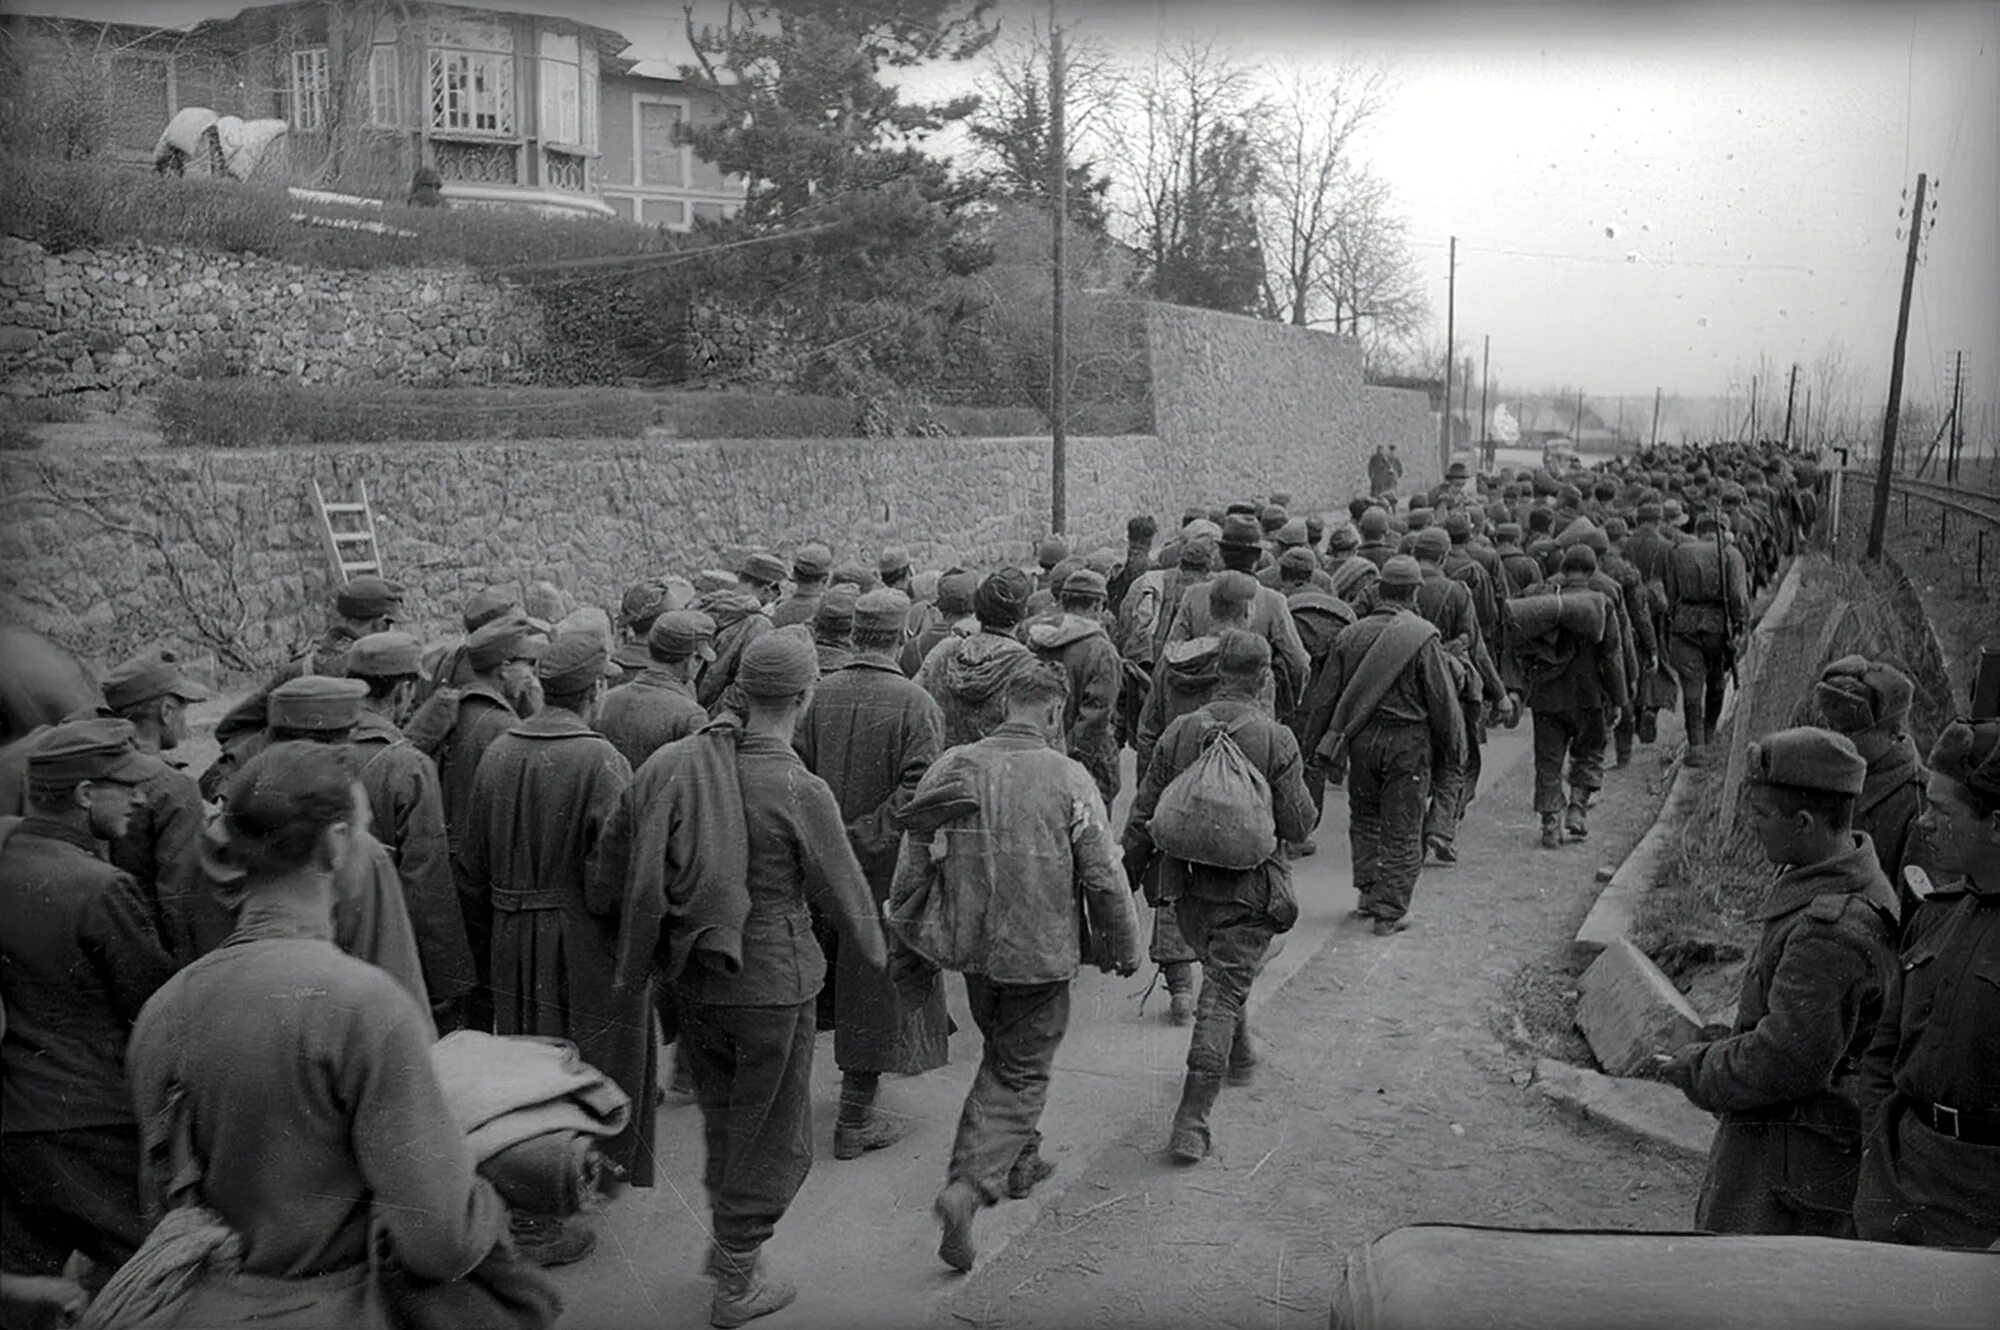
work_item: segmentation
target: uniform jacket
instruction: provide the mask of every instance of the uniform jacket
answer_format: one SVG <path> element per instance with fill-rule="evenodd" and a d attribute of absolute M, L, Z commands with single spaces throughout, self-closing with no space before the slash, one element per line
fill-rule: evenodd
<path fill-rule="evenodd" d="M 1319 814 L 1304 780 L 1304 762 L 1293 732 L 1269 717 L 1253 699 L 1223 694 L 1168 726 L 1142 776 L 1123 833 L 1123 851 L 1128 879 L 1138 883 L 1157 865 L 1157 899 L 1170 902 L 1186 895 L 1214 902 L 1232 902 L 1273 916 L 1283 932 L 1296 920 L 1297 906 L 1283 844 L 1308 838 Z M 1246 871 L 1193 863 L 1157 853 L 1152 843 L 1151 821 L 1159 799 L 1169 783 L 1201 755 L 1209 734 L 1218 727 L 1226 729 L 1246 758 L 1265 778 L 1271 790 L 1272 814 L 1280 849 L 1262 864 Z"/>
<path fill-rule="evenodd" d="M 1903 952 L 1861 1067 L 1860 1094 L 1867 1122 L 1877 1128 L 1892 1095 L 2000 1119 L 2000 895 L 1941 888 L 1920 905 L 1911 919 Z M 2000 1182 L 2000 1153 L 1990 1147 L 1960 1146 L 1966 1165 L 1984 1167 L 1987 1176 Z"/>
<path fill-rule="evenodd" d="M 1615 595 L 1607 595 L 1604 638 L 1593 643 L 1566 629 L 1557 630 L 1553 647 L 1546 653 L 1517 652 L 1517 660 L 1528 682 L 1523 699 L 1531 710 L 1549 712 L 1578 711 L 1623 706 L 1629 697 L 1622 618 Z M 1602 591 L 1587 575 L 1571 574 L 1531 587 L 1525 595 L 1547 595 L 1562 590 Z"/>
<path fill-rule="evenodd" d="M 697 680 L 696 700 L 713 716 L 724 706 L 724 696 L 734 682 L 742 654 L 749 644 L 773 629 L 772 621 L 764 614 L 755 594 L 738 590 L 723 590 L 703 597 L 696 606 L 712 617 L 717 626 L 713 660 L 706 663 Z"/>
<path fill-rule="evenodd" d="M 516 713 L 492 684 L 477 679 L 462 691 L 455 723 L 438 754 L 437 766 L 449 848 L 456 855 L 469 820 L 473 787 L 480 761 L 489 745 L 517 721 Z"/>
<path fill-rule="evenodd" d="M 1292 708 L 1303 693 L 1311 673 L 1311 662 L 1299 637 L 1284 595 L 1260 585 L 1248 606 L 1246 621 L 1225 620 L 1216 610 L 1212 598 L 1213 581 L 1189 589 L 1182 598 L 1166 640 L 1171 643 L 1220 633 L 1224 628 L 1239 627 L 1264 638 L 1270 644 L 1277 710 Z"/>
<path fill-rule="evenodd" d="M 207 818 L 196 778 L 158 758 L 158 766 L 139 784 L 125 835 L 109 846 L 109 861 L 134 879 L 163 948 L 169 948 L 177 931 L 170 899 L 175 872 L 190 854 Z"/>
<path fill-rule="evenodd" d="M 937 799 L 964 800 L 967 811 L 933 830 L 911 831 L 903 840 L 888 911 L 895 942 L 935 967 L 979 975 L 996 984 L 1041 984 L 1073 980 L 1082 959 L 1079 935 L 1080 910 L 1116 960 L 1135 966 L 1140 958 L 1136 914 L 1101 800 L 1089 775 L 1030 726 L 1004 723 L 982 741 L 947 751 L 925 776 L 912 803 L 912 810 Z"/>
<path fill-rule="evenodd" d="M 223 946 L 173 977 L 144 1007 L 131 1042 L 132 1094 L 149 1130 L 166 1130 L 175 1112 L 171 1092 L 178 1087 L 203 1199 L 244 1239 L 244 1273 L 291 1280 L 352 1267 L 367 1261 L 369 1225 L 380 1223 L 398 1264 L 427 1279 L 456 1279 L 477 1264 L 505 1232 L 506 1210 L 489 1185 L 477 1178 L 463 1131 L 455 1122 L 432 1067 L 430 1015 L 384 972 L 335 949 L 324 920 L 304 917 L 295 904 L 253 901 Z M 142 1187 L 150 1206 L 163 1206 L 174 1178 L 149 1158 Z"/>
<path fill-rule="evenodd" d="M 1717 573 L 1717 543 L 1713 534 L 1675 546 L 1663 564 L 1662 581 L 1672 633 L 1722 635 L 1730 631 L 1740 634 L 1747 626 L 1750 606 L 1746 570 L 1741 552 L 1725 544 L 1721 551 L 1721 573 Z"/>
<path fill-rule="evenodd" d="M 944 719 L 944 742 L 947 747 L 978 741 L 999 725 L 1005 716 L 1004 686 L 1018 665 L 1029 658 L 1029 650 L 1017 637 L 983 630 L 967 636 L 946 638 L 930 653 L 915 679 L 936 701 Z"/>
<path fill-rule="evenodd" d="M 1765 927 L 1744 971 L 1737 1016 L 1731 1036 L 1693 1048 L 1687 1096 L 1696 1105 L 1734 1121 L 1796 1124 L 1858 1138 L 1861 1127 L 1857 1068 L 1881 1016 L 1895 971 L 1895 899 L 1864 834 L 1853 833 L 1846 849 L 1825 862 L 1788 868 L 1772 884 L 1757 915 Z"/>
<path fill-rule="evenodd" d="M 7 1027 L 0 1041 L 0 1130 L 11 1133 L 126 1124 L 134 1121 L 125 1063 L 127 1039 L 143 1004 L 177 967 L 161 946 L 146 904 L 131 877 L 98 857 L 97 842 L 50 818 L 30 814 L 13 830 L 0 854 L 0 995 L 4 1001 Z"/>
<path fill-rule="evenodd" d="M 607 693 L 600 703 L 592 726 L 609 740 L 635 771 L 656 749 L 696 731 L 710 719 L 698 700 L 693 686 L 656 666 L 650 666 L 626 684 Z"/>
<path fill-rule="evenodd" d="M 1439 640 L 1432 638 L 1394 680 L 1369 722 L 1426 726 L 1429 732 L 1434 770 L 1465 761 L 1467 737 L 1459 694 Z M 1343 691 L 1354 681 L 1376 640 L 1398 616 L 1413 613 L 1406 605 L 1387 603 L 1341 632 L 1305 703 L 1307 723 L 1302 745 L 1307 752 L 1315 752 L 1322 743 Z"/>
<path fill-rule="evenodd" d="M 1921 846 L 1915 823 L 1922 810 L 1927 773 L 1910 738 L 1902 733 L 1885 734 L 1878 731 L 1852 737 L 1868 765 L 1863 787 L 1854 807 L 1854 828 L 1866 833 L 1874 844 L 1879 864 L 1903 904 L 1906 923 L 1916 900 L 1909 895 L 1902 876 L 1903 866 L 1921 860 Z"/>
<path fill-rule="evenodd" d="M 1064 612 L 1027 622 L 1021 633 L 1030 649 L 1060 664 L 1069 680 L 1069 696 L 1063 713 L 1068 752 L 1090 772 L 1108 809 L 1115 801 L 1119 786 L 1119 740 L 1116 723 L 1124 671 L 1121 656 L 1099 620 Z"/>

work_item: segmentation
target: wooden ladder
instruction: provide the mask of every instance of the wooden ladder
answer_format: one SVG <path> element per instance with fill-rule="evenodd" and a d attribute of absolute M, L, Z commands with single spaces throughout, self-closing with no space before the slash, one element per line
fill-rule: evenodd
<path fill-rule="evenodd" d="M 329 502 L 316 477 L 311 484 L 326 550 L 342 586 L 358 574 L 382 575 L 382 566 L 371 504 L 365 482 L 361 482 L 359 502 Z"/>

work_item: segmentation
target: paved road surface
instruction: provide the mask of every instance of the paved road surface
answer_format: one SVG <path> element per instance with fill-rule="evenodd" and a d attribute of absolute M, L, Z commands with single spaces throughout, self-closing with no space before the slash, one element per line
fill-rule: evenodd
<path fill-rule="evenodd" d="M 822 1034 L 815 1063 L 815 1161 L 812 1173 L 768 1250 L 775 1264 L 802 1284 L 800 1302 L 759 1326 L 876 1327 L 931 1325 L 948 1318 L 942 1303 L 966 1285 L 936 1259 L 937 1229 L 929 1208 L 942 1183 L 957 1116 L 979 1056 L 979 1036 L 965 1013 L 962 984 L 955 976 L 946 982 L 959 1032 L 952 1040 L 950 1066 L 917 1078 L 884 1078 L 881 1104 L 908 1117 L 912 1130 L 899 1144 L 852 1162 L 833 1160 L 831 1141 L 838 1082 L 830 1034 Z M 1129 980 L 1086 970 L 1074 989 L 1071 1028 L 1059 1055 L 1043 1129 L 1045 1154 L 1060 1170 L 1033 1198 L 983 1211 L 976 1232 L 982 1269 L 993 1266 L 1008 1244 L 1057 1203 L 1094 1155 L 1127 1135 L 1143 1117 L 1164 1120 L 1178 1097 L 1189 1031 L 1168 1024 L 1163 986 L 1141 1004 L 1153 966 Z M 660 1110 L 659 1187 L 621 1196 L 603 1218 L 598 1249 L 589 1259 L 557 1272 L 570 1305 L 562 1324 L 570 1330 L 706 1325 L 709 1285 L 701 1275 L 706 1221 L 698 1111 L 690 1100 L 672 1099 Z M 1294 865 L 1301 917 L 1253 991 L 1253 1006 L 1284 999 L 1282 986 L 1326 944 L 1355 902 L 1347 861 L 1345 794 L 1331 790 L 1317 855 Z M 1528 751 L 1528 726 L 1495 732 L 1485 749 L 1487 783 L 1520 779 L 1514 769 Z M 1361 949 L 1397 946 L 1414 934 L 1386 941 L 1359 935 L 1350 922 L 1340 945 Z"/>

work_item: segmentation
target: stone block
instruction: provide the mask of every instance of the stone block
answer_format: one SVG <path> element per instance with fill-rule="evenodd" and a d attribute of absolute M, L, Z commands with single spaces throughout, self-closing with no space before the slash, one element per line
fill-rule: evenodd
<path fill-rule="evenodd" d="M 13 326 L 0 327 L 0 352 L 17 353 L 33 350 L 40 344 L 42 334 L 36 329 Z"/>
<path fill-rule="evenodd" d="M 1551 1100 L 1581 1116 L 1645 1141 L 1681 1152 L 1696 1159 L 1705 1158 L 1714 1133 L 1715 1118 L 1689 1102 L 1679 1090 L 1662 1082 L 1614 1078 L 1552 1059 L 1538 1059 L 1534 1077 L 1537 1088 Z"/>
<path fill-rule="evenodd" d="M 1700 1017 L 1667 976 L 1627 939 L 1620 938 L 1605 948 L 1580 979 L 1576 1023 L 1603 1069 L 1614 1076 L 1631 1076 L 1645 1066 L 1651 1052 L 1674 1049 L 1697 1038 L 1701 1023 Z"/>

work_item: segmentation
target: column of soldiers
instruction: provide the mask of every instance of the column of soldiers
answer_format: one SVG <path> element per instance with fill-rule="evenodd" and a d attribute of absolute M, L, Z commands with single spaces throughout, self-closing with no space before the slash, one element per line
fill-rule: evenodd
<path fill-rule="evenodd" d="M 156 1002 L 172 1007 L 196 1099 L 227 1060 L 189 1012 L 194 969 L 248 940 L 311 942 L 297 965 L 353 989 L 342 955 L 385 977 L 354 988 L 355 1019 L 380 1032 L 469 1028 L 571 1039 L 639 1108 L 611 1155 L 630 1185 L 652 1186 L 655 1099 L 690 1094 L 704 1119 L 715 1325 L 742 1325 L 797 1296 L 761 1253 L 811 1166 L 809 1078 L 816 1030 L 831 1027 L 841 1080 L 833 1152 L 845 1161 L 895 1142 L 905 1122 L 880 1079 L 935 1069 L 948 1058 L 943 971 L 961 972 L 985 1046 L 936 1207 L 945 1263 L 971 1269 L 976 1214 L 1050 1176 L 1037 1127 L 1080 965 L 1130 975 L 1142 961 L 1135 892 L 1154 908 L 1149 950 L 1191 1044 L 1168 1152 L 1186 1164 L 1208 1156 L 1219 1093 L 1254 1077 L 1260 1048 L 1244 1014 L 1251 983 L 1297 913 L 1290 864 L 1311 853 L 1328 785 L 1347 787 L 1356 913 L 1379 938 L 1404 931 L 1421 868 L 1454 864 L 1487 730 L 1533 714 L 1536 807 L 1548 848 L 1587 838 L 1592 795 L 1673 704 L 1684 708 L 1689 764 L 1704 762 L 1752 596 L 1815 529 L 1818 485 L 1810 462 L 1766 448 L 1663 449 L 1568 482 L 1541 472 L 1475 476 L 1458 463 L 1432 493 L 1358 497 L 1340 522 L 1292 516 L 1289 496 L 1189 510 L 1162 544 L 1153 518 L 1133 518 L 1124 552 L 1042 541 L 1031 568 L 914 570 L 907 549 L 843 565 L 819 542 L 629 588 L 611 636 L 565 619 L 553 587 L 470 596 L 460 640 L 425 647 L 400 629 L 401 588 L 370 576 L 341 589 L 326 637 L 219 726 L 224 754 L 201 782 L 166 762 L 201 691 L 160 653 L 130 661 L 103 679 L 107 711 L 34 735 L 11 786 L 25 816 L 0 849 L 0 894 L 36 932 L 5 940 L 7 1269 L 49 1275 L 75 1250 L 108 1269 L 133 1255 L 160 1182 L 142 1162 L 126 1038 Z M 1852 1164 L 1864 1127 L 1891 1133 L 1851 1211 L 1892 1241 L 2000 1238 L 1992 1177 L 1955 1149 L 1995 1143 L 1994 1029 L 1976 984 L 1916 989 L 1927 976 L 1995 963 L 1988 871 L 2000 858 L 2000 734 L 1989 724 L 1947 736 L 1926 778 L 1901 732 L 1909 683 L 1889 666 L 1838 661 L 1821 685 L 1829 731 L 1766 743 L 1756 813 L 1775 862 L 1816 854 L 1840 864 L 1774 903 L 1772 949 L 1791 957 L 1824 933 L 1857 1000 L 1823 1070 L 1836 1080 L 1873 1059 L 1867 1114 L 1822 1162 Z M 1807 1092 L 1764 1071 L 1767 1006 L 1746 1000 L 1736 1036 L 1662 1056 L 1663 1072 L 1704 1104 L 1751 1114 L 1719 1150 L 1703 1212 L 1720 1225 L 1770 1223 L 1728 1192 L 1802 1152 L 1749 1099 Z M 463 1151 L 374 1156 L 348 1125 L 325 1141 L 326 1169 L 386 1193 L 470 1197 L 428 1269 L 506 1243 L 543 1265 L 580 1259 L 595 1241 L 588 1222 L 513 1212 L 462 1176 Z M 1161 801 L 1220 732 L 1265 776 L 1270 852 L 1251 867 L 1175 856 Z M 239 1230 L 347 1231 L 303 1197 L 236 1185 L 213 1128 L 195 1124 L 211 1200 Z M 384 1122 L 435 1095 L 420 1069 L 347 1048 L 294 1012 L 273 1027 L 346 1074 L 403 1077 Z M 1895 889 L 1920 820 L 1939 867 L 1968 883 L 1916 911 Z M 277 1060 L 234 1066 L 240 1097 L 283 1101 Z M 1888 947 L 1899 930 L 1930 948 L 1900 998 Z M 1137 751 L 1137 785 L 1121 838 L 1113 823 L 1125 746 Z M 1862 824 L 1875 831 L 1865 857 L 1840 849 Z M 269 970 L 240 965 L 249 1000 Z M 299 924 L 323 900 L 330 926 Z"/>

